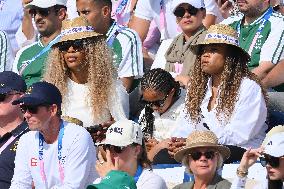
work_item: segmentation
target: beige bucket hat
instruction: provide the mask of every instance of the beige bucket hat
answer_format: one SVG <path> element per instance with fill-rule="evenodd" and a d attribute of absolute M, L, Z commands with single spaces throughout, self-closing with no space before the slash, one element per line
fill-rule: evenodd
<path fill-rule="evenodd" d="M 67 41 L 71 41 L 79 39 L 84 39 L 98 36 L 103 35 L 94 31 L 94 29 L 85 17 L 81 16 L 79 17 L 77 17 L 71 20 L 64 20 L 62 23 L 61 38 L 58 42 L 54 44 L 54 46 L 58 46 L 61 43 Z"/>
<path fill-rule="evenodd" d="M 174 155 L 174 159 L 179 162 L 182 162 L 183 157 L 186 155 L 190 154 L 194 149 L 202 147 L 208 147 L 217 150 L 222 156 L 224 160 L 228 159 L 230 155 L 230 149 L 222 145 L 219 145 L 217 136 L 211 131 L 193 131 L 188 137 L 186 140 L 186 145 Z"/>
<path fill-rule="evenodd" d="M 204 41 L 198 44 L 192 45 L 191 47 L 194 53 L 197 53 L 200 48 L 205 45 L 212 44 L 224 44 L 229 45 L 234 47 L 238 50 L 240 55 L 244 57 L 248 60 L 250 60 L 250 56 L 245 50 L 241 48 L 239 44 L 239 40 L 237 32 L 231 27 L 227 25 L 221 24 L 217 24 L 215 25 L 211 25 L 207 31 Z"/>

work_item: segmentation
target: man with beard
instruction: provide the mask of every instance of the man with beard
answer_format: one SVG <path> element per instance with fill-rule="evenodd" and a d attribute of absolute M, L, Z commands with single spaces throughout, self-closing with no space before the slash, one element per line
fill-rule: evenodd
<path fill-rule="evenodd" d="M 269 0 L 237 0 L 237 2 L 239 9 L 244 15 L 231 17 L 224 21 L 223 23 L 228 24 L 238 31 L 239 36 L 240 46 L 248 52 L 251 56 L 251 60 L 248 65 L 249 69 L 258 76 L 259 79 L 263 80 L 273 67 L 282 60 L 284 59 L 284 55 L 283 51 L 284 47 L 284 17 L 279 13 L 275 12 L 269 3 Z"/>
<path fill-rule="evenodd" d="M 34 19 L 37 28 L 40 35 L 40 39 L 36 42 L 22 49 L 18 52 L 13 66 L 13 70 L 21 75 L 29 87 L 33 83 L 41 80 L 43 73 L 47 56 L 51 48 L 50 47 L 59 39 L 59 35 L 61 31 L 62 22 L 66 16 L 66 0 L 52 0 L 48 1 L 42 0 L 34 0 L 24 7 L 29 10 L 29 13 Z"/>

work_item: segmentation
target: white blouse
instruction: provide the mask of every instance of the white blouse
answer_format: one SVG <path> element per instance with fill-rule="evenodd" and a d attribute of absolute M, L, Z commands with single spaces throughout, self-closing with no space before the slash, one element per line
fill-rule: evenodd
<path fill-rule="evenodd" d="M 200 123 L 196 124 L 192 123 L 190 119 L 190 116 L 186 114 L 186 110 L 182 111 L 181 115 L 177 120 L 182 127 L 178 127 L 173 136 L 186 138 L 193 130 L 210 130 L 214 132 L 217 136 L 219 140 L 219 143 L 229 145 L 234 145 L 245 148 L 258 148 L 261 144 L 265 136 L 265 131 L 267 130 L 267 126 L 265 123 L 267 115 L 267 110 L 265 100 L 260 87 L 256 82 L 247 78 L 244 78 L 241 83 L 240 87 L 237 101 L 232 115 L 228 123 L 223 122 L 218 120 L 216 114 L 216 106 L 209 112 L 207 107 L 210 99 L 212 95 L 212 81 L 210 78 L 207 85 L 207 90 L 204 98 L 201 105 L 202 117 Z"/>

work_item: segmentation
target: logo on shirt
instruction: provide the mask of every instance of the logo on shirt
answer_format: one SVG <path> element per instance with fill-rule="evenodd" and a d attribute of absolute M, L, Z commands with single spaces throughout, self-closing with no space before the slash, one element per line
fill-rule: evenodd
<path fill-rule="evenodd" d="M 37 166 L 37 158 L 31 158 L 30 163 L 31 166 L 33 167 Z"/>
<path fill-rule="evenodd" d="M 10 149 L 10 151 L 16 152 L 19 141 L 16 141 L 12 146 Z"/>

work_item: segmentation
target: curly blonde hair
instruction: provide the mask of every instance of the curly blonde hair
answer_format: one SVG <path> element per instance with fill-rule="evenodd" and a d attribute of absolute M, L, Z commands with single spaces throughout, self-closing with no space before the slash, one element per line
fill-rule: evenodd
<path fill-rule="evenodd" d="M 112 64 L 112 55 L 110 50 L 107 46 L 105 41 L 105 37 L 101 36 L 97 36 L 92 38 L 82 39 L 84 41 L 83 46 L 85 58 L 86 63 L 88 63 L 88 73 L 87 83 L 89 91 L 88 97 L 90 98 L 90 103 L 92 107 L 93 118 L 98 121 L 104 120 L 106 116 L 104 113 L 106 112 L 108 101 L 108 96 L 113 88 L 116 77 L 115 69 Z M 70 76 L 70 70 L 65 62 L 63 53 L 59 49 L 56 45 L 51 51 L 49 55 L 44 77 L 44 80 L 53 84 L 58 87 L 63 97 L 63 103 L 69 103 L 65 97 L 68 92 L 67 80 Z"/>
<path fill-rule="evenodd" d="M 236 52 L 236 51 L 240 52 L 235 47 L 228 45 L 226 47 L 226 56 L 225 60 L 224 69 L 221 76 L 221 84 L 219 88 L 218 100 L 216 109 L 217 119 L 225 124 L 229 122 L 235 107 L 235 103 L 238 101 L 238 97 L 240 86 L 242 81 L 245 77 L 256 82 L 256 83 L 260 85 L 263 94 L 266 102 L 266 104 L 268 99 L 265 89 L 261 86 L 260 81 L 255 74 L 249 71 L 247 66 L 248 60 Z M 200 122 L 201 116 L 201 104 L 205 96 L 207 88 L 207 84 L 210 77 L 210 75 L 202 71 L 201 66 L 201 55 L 200 51 L 199 51 L 192 71 L 190 75 L 190 84 L 187 90 L 186 108 L 192 122 L 196 124 Z"/>

